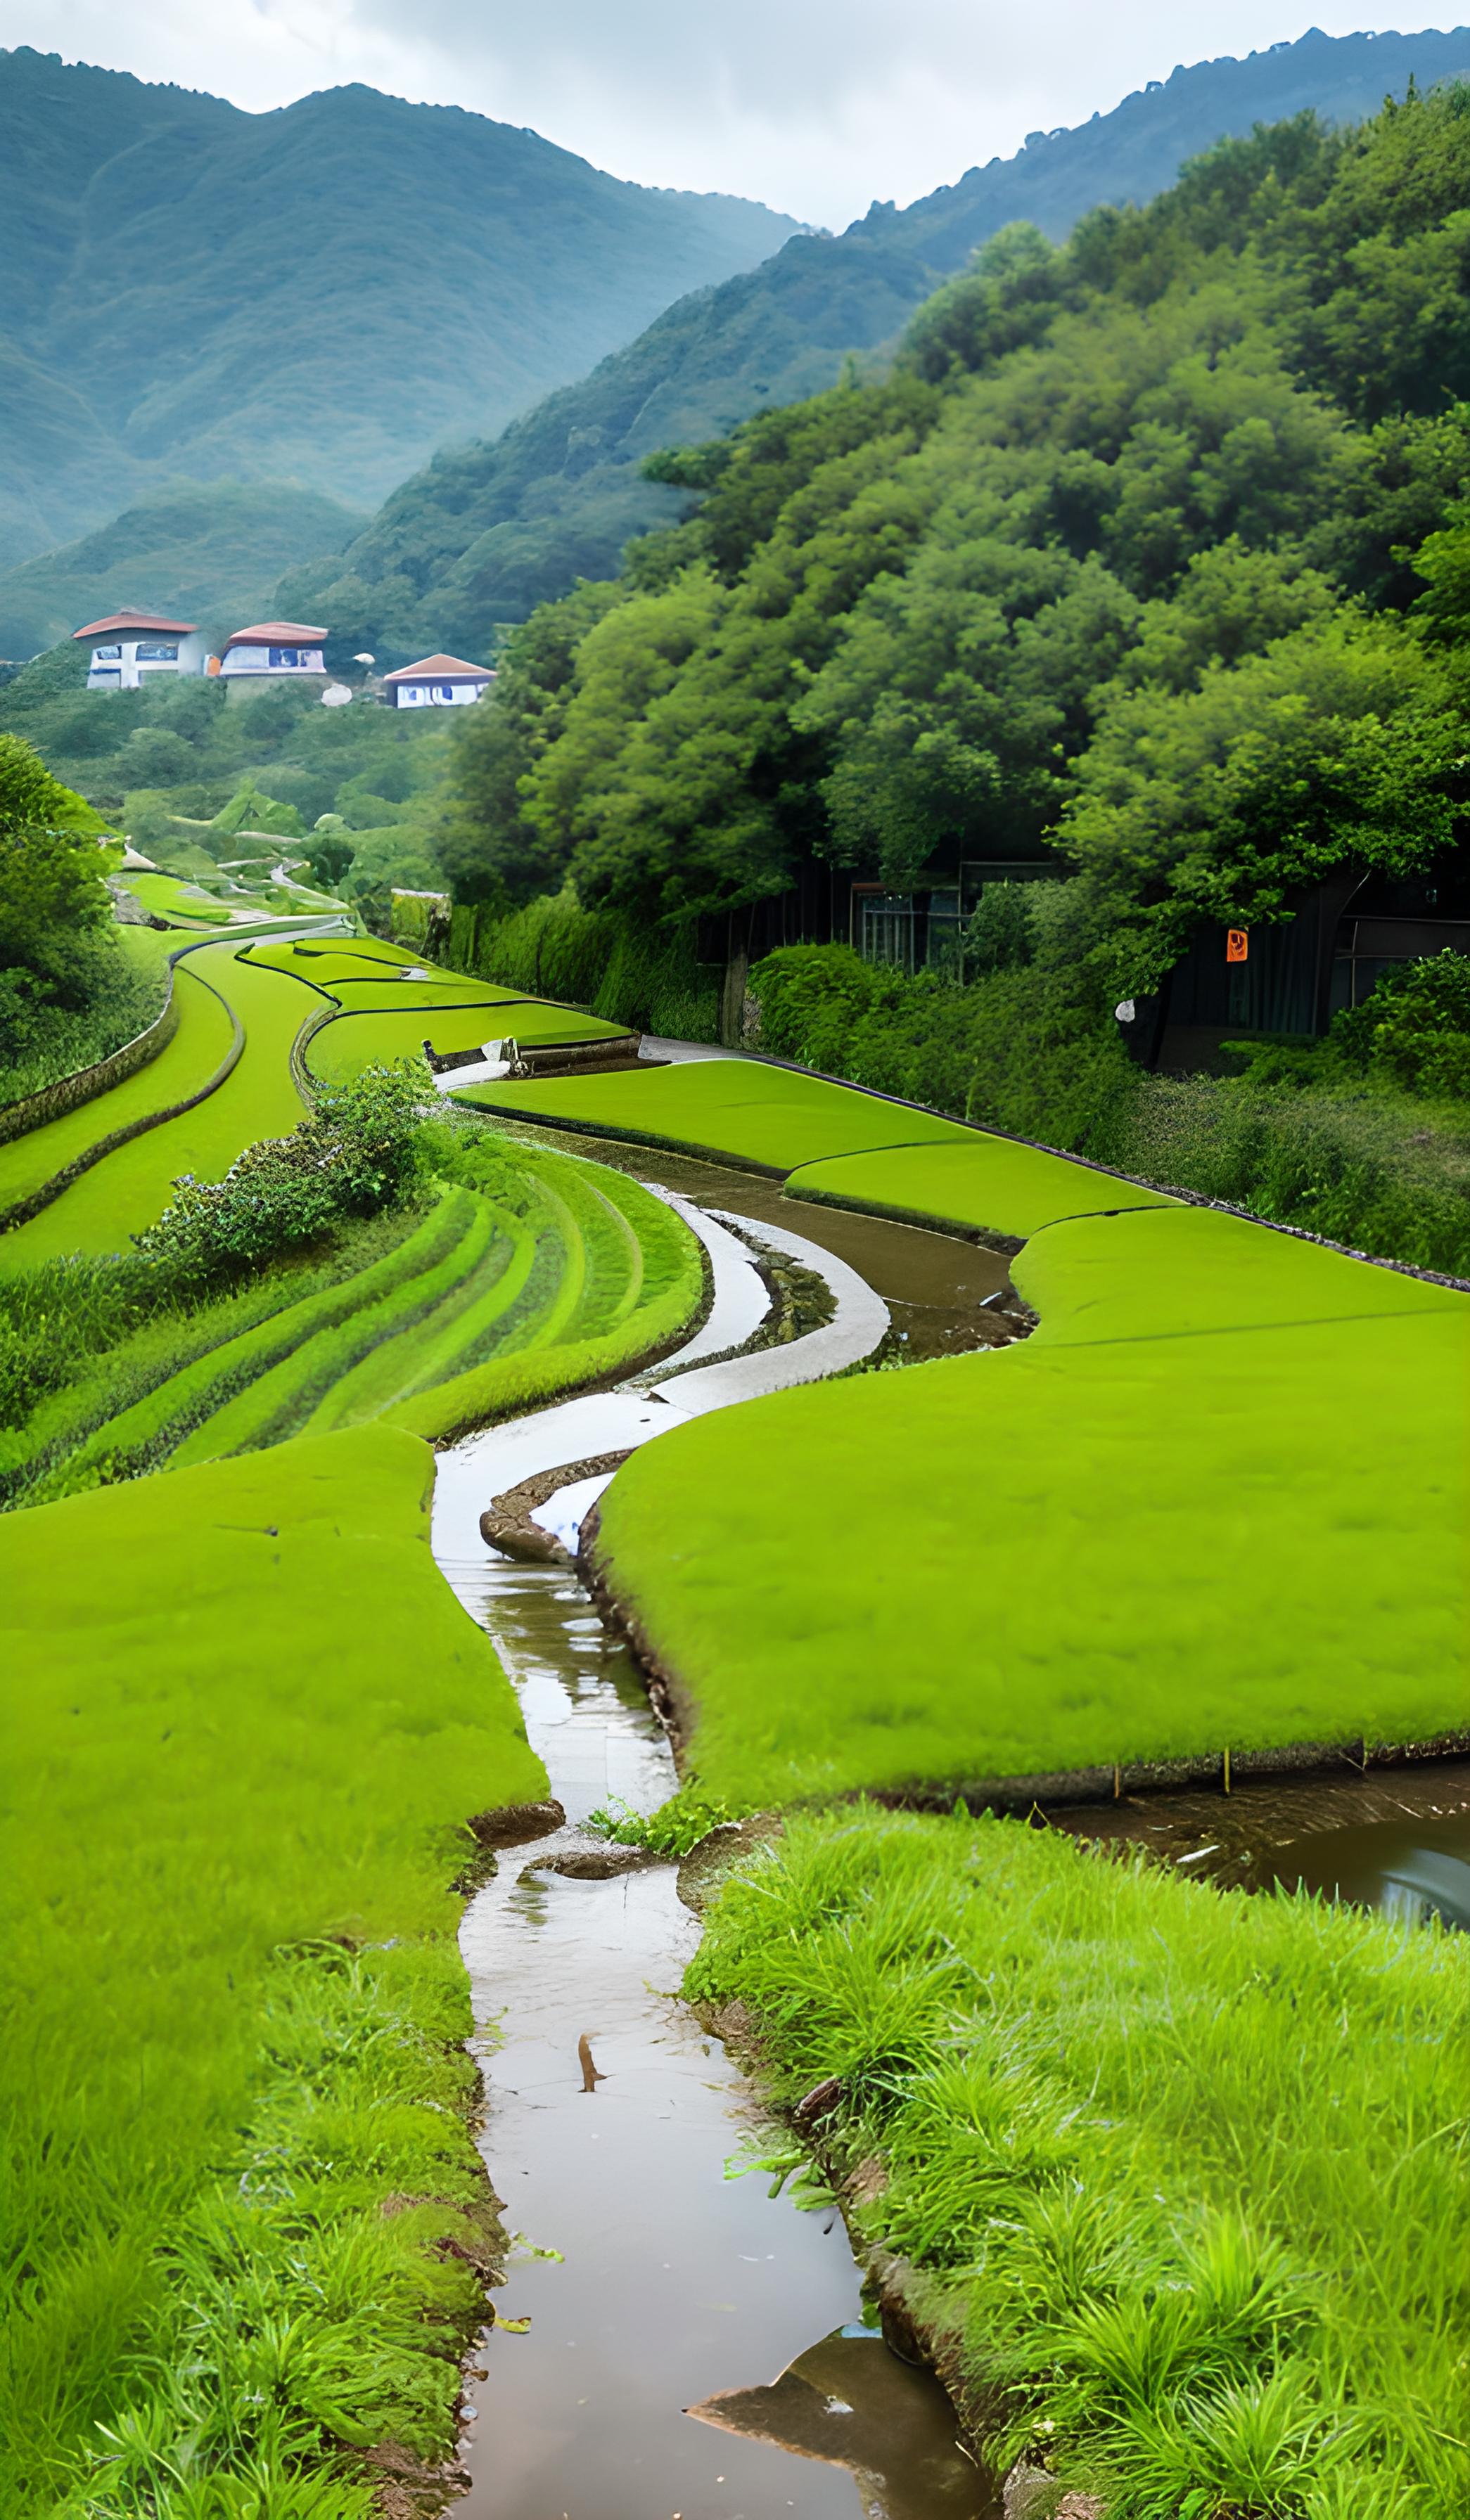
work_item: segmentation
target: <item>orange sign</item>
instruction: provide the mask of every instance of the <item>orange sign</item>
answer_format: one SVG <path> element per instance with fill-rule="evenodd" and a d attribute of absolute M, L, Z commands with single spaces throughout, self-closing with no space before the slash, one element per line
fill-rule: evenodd
<path fill-rule="evenodd" d="M 1248 959 L 1248 931 L 1241 928 L 1229 928 L 1226 937 L 1226 964 L 1245 964 Z"/>

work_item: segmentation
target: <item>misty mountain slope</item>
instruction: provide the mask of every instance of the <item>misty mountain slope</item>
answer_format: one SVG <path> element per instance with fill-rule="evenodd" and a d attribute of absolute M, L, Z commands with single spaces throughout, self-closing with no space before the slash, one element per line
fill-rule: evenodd
<path fill-rule="evenodd" d="M 328 91 L 272 113 L 248 114 L 221 101 L 19 50 L 0 59 L 0 331 L 9 342 L 0 481 L 0 556 L 17 560 L 99 522 L 151 481 L 188 476 L 290 479 L 365 508 L 444 439 L 498 427 L 644 327 L 672 298 L 760 261 L 796 225 L 755 202 L 644 189 L 611 177 L 536 136 L 456 109 L 412 106 L 360 86 Z"/>
<path fill-rule="evenodd" d="M 363 518 L 315 491 L 279 483 L 184 483 L 147 492 L 134 506 L 78 540 L 0 572 L 0 655 L 22 659 L 64 639 L 78 625 L 126 605 L 199 622 L 213 643 L 269 609 L 280 573 L 317 555 L 339 552 L 362 526 Z"/>
<path fill-rule="evenodd" d="M 1171 183 L 1184 161 L 1217 140 L 1311 108 L 1330 122 L 1358 121 L 1416 77 L 1421 89 L 1470 69 L 1470 29 L 1445 34 L 1328 37 L 1316 32 L 1268 52 L 1183 68 L 1077 129 L 1034 137 L 1012 160 L 995 160 L 900 211 L 880 203 L 839 238 L 797 236 L 763 265 L 671 305 L 641 338 L 609 357 L 580 383 L 554 395 L 493 441 L 444 453 L 396 491 L 340 567 L 311 567 L 285 580 L 279 599 L 384 652 L 414 652 L 441 641 L 468 652 L 580 575 L 608 575 L 626 538 L 679 513 L 679 493 L 640 479 L 636 466 L 655 448 L 706 439 L 758 409 L 801 398 L 835 382 L 846 353 L 881 350 L 934 288 L 999 227 L 1026 217 L 1060 241 L 1081 212 L 1105 202 L 1146 201 Z"/>

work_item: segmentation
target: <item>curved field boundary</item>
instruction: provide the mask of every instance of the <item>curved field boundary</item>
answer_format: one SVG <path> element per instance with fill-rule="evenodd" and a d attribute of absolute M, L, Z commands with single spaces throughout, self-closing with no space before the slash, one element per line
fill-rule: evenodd
<path fill-rule="evenodd" d="M 28 1431 L 33 1449 L 12 1473 L 27 1507 L 101 1478 L 108 1483 L 160 1465 L 166 1459 L 177 1464 L 252 1448 L 252 1441 L 272 1440 L 279 1412 L 265 1406 L 276 1368 L 295 1390 L 310 1379 L 318 1334 L 368 1314 L 380 1299 L 434 1265 L 453 1239 L 456 1220 L 445 1203 L 438 1203 L 402 1240 L 363 1270 L 278 1308 L 222 1339 L 218 1334 L 241 1307 L 227 1297 L 163 1339 L 151 1325 L 93 1378 L 57 1395 Z M 197 1348 L 178 1363 L 178 1345 L 193 1340 Z M 284 1433 L 298 1431 L 283 1419 Z"/>
<path fill-rule="evenodd" d="M 104 1153 L 89 1145 L 87 1164 L 19 1229 L 20 1246 L 13 1255 L 21 1265 L 69 1250 L 110 1251 L 125 1247 L 127 1237 L 154 1223 L 165 1204 L 171 1183 L 187 1172 L 207 1180 L 220 1180 L 251 1143 L 288 1134 L 303 1116 L 304 1106 L 291 1075 L 289 1054 L 305 999 L 295 995 L 282 975 L 240 962 L 235 939 L 201 939 L 185 949 L 192 970 L 245 1037 L 208 1080 L 207 1089 L 181 1097 L 167 1112 L 150 1111 L 147 1132 L 128 1128 Z"/>
<path fill-rule="evenodd" d="M 1464 1293 L 1141 1185 L 1014 1141 L 941 1123 L 906 1145 L 907 1109 L 798 1075 L 711 1060 L 676 1071 L 477 1093 L 519 1117 L 635 1138 L 670 1137 L 844 1200 L 1007 1241 L 1018 1286 L 1041 1317 L 1033 1338 L 1009 1349 L 784 1395 L 677 1433 L 634 1458 L 604 1498 L 597 1563 L 690 1718 L 689 1756 L 710 1790 L 762 1801 L 847 1790 L 1019 1801 L 1067 1775 L 1165 1782 L 1315 1763 L 1351 1738 L 1392 1757 L 1405 1744 L 1458 1747 L 1470 1715 L 1463 1567 L 1470 1311 Z M 836 1147 L 811 1144 L 836 1116 Z"/>
<path fill-rule="evenodd" d="M 470 1087 L 452 1099 L 502 1115 L 673 1149 L 698 1151 L 767 1178 L 782 1179 L 800 1166 L 830 1155 L 971 1142 L 972 1132 L 942 1115 L 888 1108 L 854 1089 L 761 1062 L 731 1058 L 684 1062 L 595 1076 Z"/>
<path fill-rule="evenodd" d="M 170 1120 L 178 1118 L 208 1099 L 227 1081 L 244 1053 L 247 1035 L 237 1013 L 213 983 L 198 973 L 190 974 L 223 1008 L 231 1026 L 230 1048 L 207 1080 L 191 1094 L 138 1117 L 104 1135 L 28 1193 L 0 1212 L 0 1234 L 24 1225 L 50 1205 L 95 1165 L 123 1146 Z M 175 1009 L 172 1028 L 176 1032 L 179 1018 Z"/>
<path fill-rule="evenodd" d="M 105 1058 L 75 1072 L 0 1110 L 0 1144 L 8 1143 L 52 1121 L 126 1080 L 156 1058 L 173 1037 L 179 1020 L 174 992 L 174 967 L 170 960 L 163 1007 L 151 1024 Z"/>

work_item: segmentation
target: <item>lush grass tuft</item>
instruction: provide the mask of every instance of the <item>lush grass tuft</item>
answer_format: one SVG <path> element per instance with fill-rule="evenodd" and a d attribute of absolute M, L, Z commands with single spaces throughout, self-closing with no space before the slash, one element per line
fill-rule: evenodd
<path fill-rule="evenodd" d="M 112 2427 L 129 2446 L 110 2484 L 90 2470 L 91 2509 L 178 2513 L 317 2509 L 299 2463 L 319 2470 L 329 2435 L 447 2449 L 465 2288 L 417 2244 L 472 2194 L 463 2058 L 447 2052 L 468 2027 L 448 1886 L 464 1860 L 468 1815 L 546 1789 L 493 1653 L 439 1579 L 427 1547 L 431 1457 L 406 1434 L 373 1427 L 44 1506 L 0 1523 L 3 1663 L 7 2169 L 0 2223 L 21 2244 L 8 2265 L 0 2385 L 12 2463 L 0 2493 L 6 2510 L 48 2509 Z M 398 2228 L 382 2218 L 398 2196 L 451 2200 Z M 361 2494 L 321 2510 L 365 2510 Z"/>
<path fill-rule="evenodd" d="M 697 1999 L 747 2005 L 777 2093 L 790 2102 L 831 2076 L 843 2089 L 818 2137 L 827 2173 L 840 2182 L 863 2165 L 856 2227 L 920 2271 L 920 2296 L 941 2325 L 958 2331 L 970 2419 L 1003 2464 L 1021 2453 L 1103 2496 L 1111 2520 L 1455 2520 L 1470 2490 L 1461 2409 L 1470 2296 L 1463 2246 L 1465 2116 L 1470 2097 L 1470 1947 L 1463 1938 L 1280 1897 L 1250 1900 L 1097 1854 L 1014 1822 L 925 1821 L 860 1810 L 791 1822 L 784 1843 L 744 1869 L 717 1898 L 687 1984 Z"/>

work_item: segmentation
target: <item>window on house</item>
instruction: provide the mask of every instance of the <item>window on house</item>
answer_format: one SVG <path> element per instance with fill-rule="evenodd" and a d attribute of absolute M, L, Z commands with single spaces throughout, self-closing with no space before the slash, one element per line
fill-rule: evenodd
<path fill-rule="evenodd" d="M 301 660 L 301 652 L 296 648 L 273 648 L 268 649 L 268 663 L 270 667 L 298 667 Z"/>
<path fill-rule="evenodd" d="M 177 642 L 169 643 L 150 643 L 138 642 L 136 649 L 136 655 L 139 662 L 177 662 L 179 651 Z"/>
<path fill-rule="evenodd" d="M 121 648 L 119 644 L 110 644 L 96 647 L 93 652 L 94 661 L 113 660 L 121 660 Z"/>
<path fill-rule="evenodd" d="M 440 701 L 450 702 L 453 698 L 453 687 L 446 683 L 436 686 L 437 696 Z"/>

